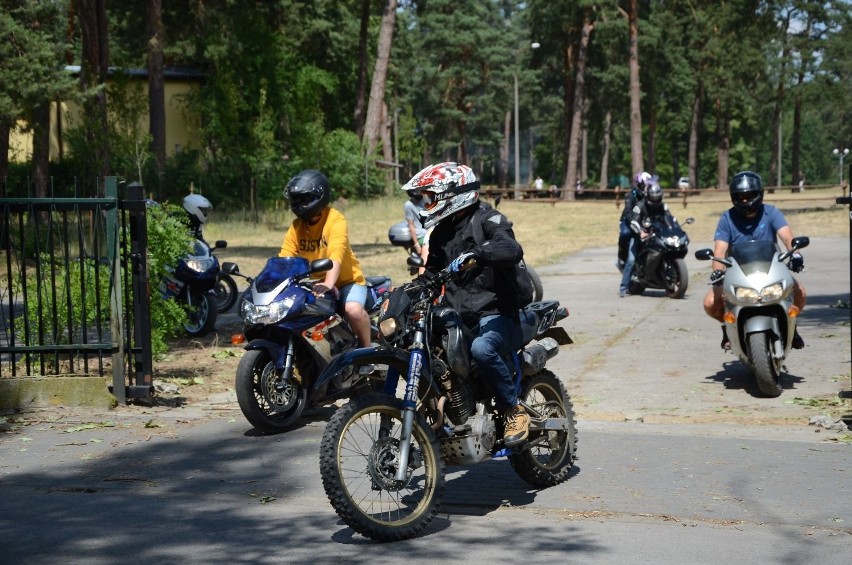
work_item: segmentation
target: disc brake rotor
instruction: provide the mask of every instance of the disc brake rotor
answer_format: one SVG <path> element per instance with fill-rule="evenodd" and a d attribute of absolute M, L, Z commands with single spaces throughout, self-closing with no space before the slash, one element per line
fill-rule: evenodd
<path fill-rule="evenodd" d="M 399 442 L 397 438 L 385 437 L 377 440 L 373 443 L 368 460 L 368 471 L 371 477 L 375 489 L 393 492 L 405 488 L 411 475 L 409 474 L 404 481 L 395 480 L 399 450 Z"/>
<path fill-rule="evenodd" d="M 285 411 L 292 407 L 297 400 L 299 383 L 292 379 L 285 382 L 283 387 L 280 391 L 276 387 L 278 380 L 278 376 L 274 367 L 267 366 L 261 377 L 261 390 L 266 401 L 277 411 Z"/>

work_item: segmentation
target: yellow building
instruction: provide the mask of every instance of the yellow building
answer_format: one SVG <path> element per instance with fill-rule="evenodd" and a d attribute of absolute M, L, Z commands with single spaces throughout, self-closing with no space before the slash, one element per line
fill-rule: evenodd
<path fill-rule="evenodd" d="M 187 109 L 186 97 L 199 86 L 204 77 L 200 71 L 193 69 L 172 69 L 164 70 L 164 78 L 166 125 L 166 151 L 168 158 L 187 148 L 200 149 L 199 117 Z M 75 103 L 61 102 L 52 102 L 51 107 L 50 144 L 50 161 L 60 162 L 69 150 L 66 134 L 72 128 L 80 124 L 81 107 Z M 28 131 L 26 121 L 20 121 L 10 134 L 9 161 L 14 162 L 25 162 L 31 160 L 32 150 L 32 133 Z M 142 91 L 147 97 L 147 71 L 143 69 L 125 69 L 120 72 L 132 81 L 139 81 Z M 149 133 L 147 106 L 138 129 L 144 133 Z M 70 73 L 79 74 L 80 66 L 70 66 L 65 68 Z M 110 69 L 110 76 L 115 76 L 117 69 Z"/>

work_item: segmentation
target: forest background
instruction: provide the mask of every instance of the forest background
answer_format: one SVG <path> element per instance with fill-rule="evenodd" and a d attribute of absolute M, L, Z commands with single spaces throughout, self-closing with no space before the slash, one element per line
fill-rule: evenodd
<path fill-rule="evenodd" d="M 419 0 L 109 0 L 0 0 L 0 196 L 65 194 L 84 179 L 113 175 L 142 182 L 157 199 L 180 199 L 192 185 L 221 209 L 255 213 L 281 204 L 281 188 L 298 169 L 319 168 L 330 177 L 336 197 L 364 199 L 387 192 L 428 163 L 454 159 L 471 165 L 485 183 L 505 187 L 530 184 L 535 175 L 558 187 L 623 185 L 640 169 L 656 172 L 667 187 L 688 175 L 692 187 L 724 187 L 735 170 L 754 169 L 771 185 L 835 183 L 842 151 L 851 145 L 852 14 L 849 1 L 763 0 Z M 188 67 L 204 74 L 200 88 L 183 101 L 186 113 L 197 117 L 200 144 L 170 157 L 166 154 L 163 69 Z M 57 163 L 48 159 L 49 102 L 74 99 L 85 109 L 83 123 L 69 134 L 73 150 Z M 32 159 L 22 164 L 9 163 L 9 134 L 19 126 L 32 130 Z M 107 80 L 111 70 L 147 69 L 147 88 L 139 90 L 128 81 Z M 377 168 L 377 162 L 398 163 L 400 168 Z M 79 74 L 69 75 L 66 65 L 79 65 Z"/>

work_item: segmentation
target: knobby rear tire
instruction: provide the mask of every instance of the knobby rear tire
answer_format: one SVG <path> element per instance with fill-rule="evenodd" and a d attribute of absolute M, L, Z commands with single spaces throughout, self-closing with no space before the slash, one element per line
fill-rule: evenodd
<path fill-rule="evenodd" d="M 424 530 L 437 513 L 444 490 L 445 468 L 438 441 L 425 419 L 417 412 L 414 418 L 407 481 L 396 482 L 394 460 L 397 455 L 401 428 L 402 401 L 387 395 L 372 393 L 354 399 L 336 411 L 326 426 L 320 449 L 320 467 L 323 486 L 331 504 L 341 519 L 356 532 L 376 541 L 394 541 L 412 538 Z M 382 432 L 382 425 L 390 429 L 389 433 Z"/>
<path fill-rule="evenodd" d="M 544 488 L 554 486 L 563 482 L 569 477 L 576 458 L 577 441 L 576 418 L 570 398 L 562 383 L 554 373 L 546 369 L 524 380 L 521 398 L 545 417 L 565 418 L 568 422 L 568 430 L 531 432 L 528 441 L 533 442 L 544 437 L 544 442 L 522 452 L 509 455 L 509 460 L 516 473 L 529 484 L 537 488 Z"/>

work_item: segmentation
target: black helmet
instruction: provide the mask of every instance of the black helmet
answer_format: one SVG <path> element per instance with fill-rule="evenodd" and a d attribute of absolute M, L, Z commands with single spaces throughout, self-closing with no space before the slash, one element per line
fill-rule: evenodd
<path fill-rule="evenodd" d="M 660 185 L 656 176 L 645 183 L 645 199 L 647 203 L 646 205 L 650 210 L 655 212 L 662 207 L 663 197 L 663 190 Z"/>
<path fill-rule="evenodd" d="M 744 214 L 756 211 L 762 203 L 764 192 L 761 178 L 758 174 L 748 171 L 744 171 L 736 174 L 733 178 L 730 184 L 730 192 L 731 200 L 735 208 Z"/>
<path fill-rule="evenodd" d="M 284 197 L 290 200 L 291 208 L 296 216 L 307 221 L 319 213 L 330 201 L 330 189 L 329 182 L 325 175 L 316 170 L 303 170 L 290 180 L 284 190 Z"/>

